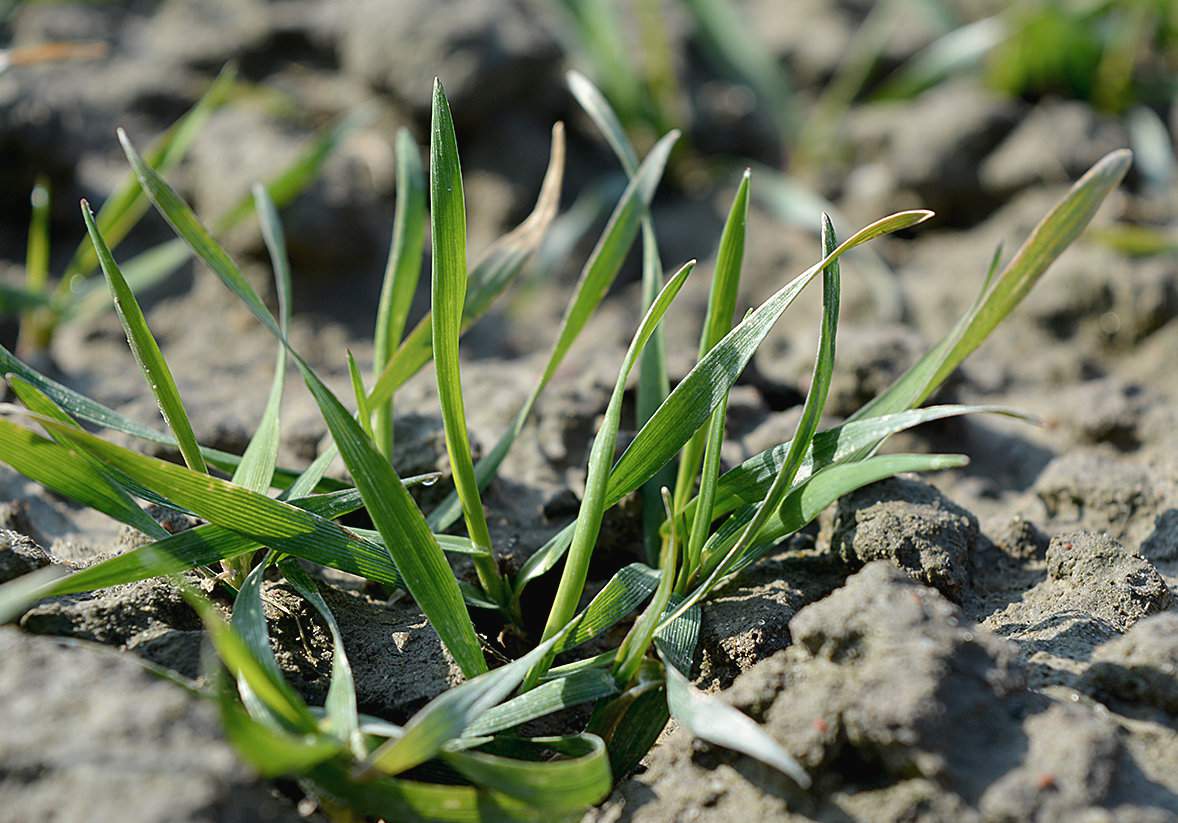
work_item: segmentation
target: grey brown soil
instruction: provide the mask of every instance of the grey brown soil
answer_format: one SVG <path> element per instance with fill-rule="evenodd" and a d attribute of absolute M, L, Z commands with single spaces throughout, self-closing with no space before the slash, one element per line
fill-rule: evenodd
<path fill-rule="evenodd" d="M 1006 324 L 945 387 L 938 400 L 1008 404 L 1041 418 L 1041 426 L 992 416 L 943 421 L 893 439 L 889 450 L 967 453 L 971 466 L 945 475 L 895 478 L 851 494 L 706 605 L 694 674 L 698 683 L 751 714 L 808 768 L 816 785 L 807 793 L 752 760 L 691 741 L 674 728 L 588 821 L 1178 821 L 1178 424 L 1178 257 L 1126 258 L 1086 239 L 1067 252 Z M 392 135 L 404 125 L 425 141 L 429 82 L 436 73 L 447 83 L 462 151 L 473 256 L 525 215 L 543 174 L 551 122 L 566 119 L 571 140 L 564 206 L 617 166 L 560 84 L 565 62 L 550 14 L 520 0 L 247 2 L 27 5 L 0 27 L 0 43 L 98 37 L 112 46 L 100 63 L 32 68 L 0 75 L 0 276 L 18 280 L 32 176 L 43 169 L 54 178 L 54 266 L 63 266 L 80 234 L 77 197 L 101 201 L 126 173 L 112 130 L 122 124 L 141 147 L 193 101 L 224 61 L 235 59 L 256 93 L 216 113 L 189 159 L 170 176 L 204 215 L 214 215 L 291 158 L 320 124 L 361 107 L 372 117 L 331 159 L 322 178 L 285 211 L 297 283 L 293 343 L 346 395 L 345 347 L 366 363 L 393 207 Z M 152 581 L 39 603 L 0 636 L 0 820 L 300 820 L 298 787 L 258 780 L 222 740 L 213 708 L 142 667 L 141 661 L 199 682 L 206 672 L 200 622 L 170 586 Z M 963 79 L 906 104 L 860 104 L 850 112 L 831 171 L 813 184 L 855 225 L 904 207 L 931 206 L 939 217 L 917 233 L 874 245 L 895 277 L 847 260 L 836 376 L 825 425 L 850 414 L 915 360 L 969 306 L 998 242 L 1010 253 L 1078 173 L 1129 138 L 1120 121 L 1072 100 L 1013 101 Z M 638 261 L 632 258 L 485 497 L 496 545 L 510 569 L 576 515 L 589 443 L 639 312 Z M 142 298 L 203 443 L 241 450 L 261 413 L 273 363 L 273 340 L 206 271 L 189 267 Z M 400 722 L 458 678 L 432 629 L 412 603 L 340 574 L 322 573 L 326 598 L 342 624 L 362 711 Z M 476 451 L 490 447 L 533 385 L 594 232 L 550 273 L 534 272 L 465 337 L 463 376 Z M 728 466 L 791 436 L 815 351 L 818 292 L 799 298 L 731 393 Z M 0 468 L 0 581 L 53 562 L 81 567 L 130 547 L 138 538 Z M 654 205 L 665 263 L 702 260 L 666 324 L 672 378 L 691 368 L 719 231 L 739 170 L 702 183 L 686 163 L 672 172 Z M 38 364 L 65 382 L 148 424 L 161 422 L 112 315 L 65 327 Z M 695 147 L 774 161 L 771 125 L 721 78 L 709 75 L 686 19 L 670 19 L 673 47 L 689 61 Z M 777 3 L 756 1 L 746 7 L 804 91 L 829 79 L 863 13 L 862 2 L 799 2 L 807 33 L 785 23 Z M 331 643 L 318 617 L 277 579 L 265 588 L 279 662 L 307 699 L 321 701 L 330 671 Z M 755 198 L 740 303 L 751 306 L 816 259 L 817 239 L 780 221 Z M 405 475 L 447 466 L 431 373 L 424 370 L 398 393 L 396 466 Z M 282 461 L 303 465 L 324 445 L 325 426 L 293 377 L 283 410 Z M 1097 224 L 1130 217 L 1174 226 L 1178 200 L 1133 176 L 1098 214 Z M 640 553 L 638 502 L 630 499 L 609 516 L 592 572 L 601 579 Z M 225 238 L 248 276 L 269 295 L 266 255 L 252 226 Z M 914 22 L 886 53 L 892 66 L 933 36 Z M 119 256 L 169 237 L 151 216 Z M 488 647 L 502 650 L 496 626 L 485 623 Z"/>

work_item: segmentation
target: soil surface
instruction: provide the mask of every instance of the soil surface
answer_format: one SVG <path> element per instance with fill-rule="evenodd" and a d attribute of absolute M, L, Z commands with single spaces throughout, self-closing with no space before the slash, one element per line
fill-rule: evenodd
<path fill-rule="evenodd" d="M 1008 404 L 1040 417 L 1040 426 L 994 416 L 948 420 L 893 438 L 889 450 L 964 452 L 973 462 L 963 471 L 888 480 L 850 495 L 705 606 L 695 679 L 754 717 L 810 770 L 816 786 L 806 793 L 753 760 L 691 741 L 675 728 L 587 821 L 1169 821 L 1178 815 L 1178 256 L 1125 258 L 1086 238 L 1068 250 L 1018 310 L 941 391 L 938 400 Z M 211 3 L 29 4 L 0 27 L 13 45 L 82 38 L 108 41 L 111 53 L 96 63 L 32 67 L 0 74 L 0 277 L 18 282 L 32 177 L 46 171 L 54 182 L 54 270 L 63 267 L 81 234 L 77 197 L 102 202 L 126 172 L 112 131 L 122 124 L 141 147 L 188 107 L 224 62 L 235 59 L 251 90 L 214 115 L 191 155 L 171 177 L 203 215 L 215 215 L 290 159 L 322 123 L 362 107 L 371 117 L 332 157 L 321 179 L 285 211 L 296 281 L 293 344 L 346 395 L 345 348 L 367 363 L 394 202 L 392 140 L 401 125 L 427 140 L 429 81 L 444 78 L 462 147 L 472 257 L 526 215 L 544 170 L 552 121 L 570 124 L 565 208 L 618 167 L 561 85 L 565 59 L 551 14 L 519 0 L 356 2 L 220 0 Z M 169 585 L 152 581 L 39 603 L 0 635 L 0 820 L 299 820 L 316 814 L 293 785 L 261 781 L 231 753 L 210 706 L 138 664 L 200 679 L 204 646 L 197 617 Z M 826 423 L 836 423 L 889 383 L 968 308 L 999 242 L 1011 253 L 1071 181 L 1108 150 L 1129 144 L 1123 122 L 1073 100 L 1011 100 L 963 78 L 906 103 L 855 105 L 837 140 L 837 159 L 814 186 L 838 206 L 841 232 L 900 208 L 930 206 L 939 216 L 914 234 L 876 242 L 878 257 L 847 260 L 836 373 Z M 634 254 L 485 497 L 496 546 L 511 569 L 576 514 L 590 440 L 639 314 L 639 262 Z M 142 296 L 150 323 L 172 367 L 201 442 L 241 450 L 264 407 L 274 355 L 273 340 L 209 273 L 191 266 Z M 492 445 L 536 380 L 595 227 L 564 261 L 533 272 L 464 338 L 464 383 L 475 451 Z M 320 572 L 355 672 L 360 710 L 400 722 L 460 677 L 415 605 L 340 574 Z M 666 265 L 702 260 L 665 326 L 673 380 L 691 368 L 719 232 L 740 172 L 701 178 L 686 154 L 663 185 L 653 211 Z M 813 290 L 792 306 L 732 393 L 724 461 L 730 465 L 792 435 L 815 351 L 820 294 Z M 0 467 L 0 581 L 52 562 L 82 567 L 136 544 L 139 538 Z M 62 381 L 148 424 L 161 422 L 113 314 L 66 326 L 36 363 Z M 691 149 L 775 161 L 771 124 L 703 63 L 689 23 L 674 15 L 668 36 L 690 69 Z M 829 79 L 864 13 L 863 2 L 803 2 L 789 15 L 761 0 L 745 6 L 806 96 Z M 265 590 L 279 662 L 310 701 L 322 701 L 330 671 L 331 640 L 316 616 L 280 581 Z M 753 306 L 818 257 L 811 231 L 785 224 L 755 195 L 739 303 Z M 395 465 L 403 475 L 447 467 L 432 373 L 425 369 L 398 393 Z M 324 445 L 326 431 L 311 400 L 292 377 L 283 410 L 282 462 L 301 466 Z M 1134 173 L 1095 221 L 1133 218 L 1174 225 L 1178 190 L 1152 190 Z M 592 570 L 601 577 L 641 554 L 639 506 L 630 499 L 609 515 Z M 252 281 L 270 294 L 265 252 L 253 226 L 224 238 Z M 924 46 L 934 33 L 915 20 L 886 52 L 882 71 Z M 119 252 L 121 258 L 170 236 L 152 215 Z M 535 585 L 537 619 L 550 588 Z"/>

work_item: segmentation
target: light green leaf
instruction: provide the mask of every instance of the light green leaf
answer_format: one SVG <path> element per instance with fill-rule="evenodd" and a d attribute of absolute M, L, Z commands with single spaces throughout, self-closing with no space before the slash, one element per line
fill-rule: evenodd
<path fill-rule="evenodd" d="M 402 736 L 388 741 L 372 753 L 364 768 L 365 775 L 377 772 L 394 775 L 425 762 L 438 754 L 445 743 L 461 736 L 467 728 L 485 712 L 500 703 L 518 687 L 529 668 L 550 652 L 557 638 L 550 638 L 522 657 L 497 669 L 485 672 L 458 686 L 442 693 L 412 717 L 403 730 Z"/>
<path fill-rule="evenodd" d="M 374 433 L 371 422 L 371 412 L 367 398 L 367 394 L 359 367 L 351 351 L 347 349 L 346 354 L 349 375 L 357 408 L 356 415 L 358 421 L 364 434 L 375 442 Z"/>
<path fill-rule="evenodd" d="M 572 707 L 614 695 L 619 691 L 615 680 L 607 671 L 599 669 L 589 669 L 544 682 L 530 690 L 487 711 L 465 730 L 464 735 L 468 737 L 480 737 L 511 729 L 523 723 Z"/>
<path fill-rule="evenodd" d="M 385 550 L 360 540 L 338 524 L 305 510 L 248 490 L 221 479 L 191 471 L 185 467 L 133 452 L 56 420 L 38 416 L 34 418 L 45 428 L 69 437 L 72 444 L 84 449 L 105 464 L 144 485 L 158 489 L 169 498 L 212 523 L 247 537 L 255 543 L 391 585 L 398 585 L 402 579 Z"/>
<path fill-rule="evenodd" d="M 104 469 L 101 464 L 82 451 L 70 448 L 68 438 L 55 439 L 56 443 L 45 440 L 27 429 L 7 421 L 0 421 L 0 460 L 30 479 L 61 495 L 101 512 L 154 538 L 166 537 L 167 533 L 154 519 L 139 507 L 119 482 Z M 32 411 L 72 423 L 51 401 L 42 402 L 43 395 L 18 377 L 10 376 L 8 380 L 14 392 Z"/>
<path fill-rule="evenodd" d="M 968 314 L 961 319 L 948 335 L 898 379 L 894 384 L 855 413 L 851 419 L 859 419 L 897 412 L 918 405 L 930 396 L 969 354 L 973 352 L 1026 295 L 1053 262 L 1084 230 L 1108 194 L 1118 186 L 1132 163 L 1132 152 L 1122 149 L 1106 155 L 1087 172 L 1038 224 L 1027 239 L 989 286 L 983 297 Z"/>
<path fill-rule="evenodd" d="M 430 197 L 432 280 L 432 337 L 437 388 L 451 470 L 457 494 L 461 502 L 468 533 L 475 545 L 491 550 L 492 543 L 475 473 L 467 429 L 459 362 L 459 342 L 467 290 L 466 230 L 465 205 L 460 164 L 451 114 L 441 83 L 436 78 L 434 84 L 430 150 Z M 506 606 L 508 599 L 505 586 L 493 557 L 475 559 L 474 563 L 481 585 L 492 601 Z"/>
<path fill-rule="evenodd" d="M 382 286 L 374 335 L 374 380 L 378 378 L 388 363 L 404 332 L 411 304 L 421 273 L 424 248 L 424 231 L 426 215 L 426 181 L 418 149 L 409 131 L 401 128 L 396 137 L 396 205 L 391 243 Z M 378 447 L 385 456 L 391 458 L 393 442 L 392 396 L 387 403 L 378 404 L 374 411 L 373 427 Z"/>
<path fill-rule="evenodd" d="M 337 741 L 317 735 L 297 735 L 262 723 L 252 718 L 238 705 L 229 689 L 221 688 L 218 695 L 219 714 L 225 736 L 244 760 L 265 777 L 274 777 L 291 774 L 300 774 L 340 753 L 340 746 Z"/>
<path fill-rule="evenodd" d="M 721 699 L 694 688 L 685 676 L 669 663 L 665 668 L 667 705 L 671 714 L 680 725 L 696 738 L 745 754 L 771 766 L 786 775 L 803 788 L 810 787 L 810 778 L 793 757 L 750 718 Z"/>
<path fill-rule="evenodd" d="M 443 785 L 394 778 L 358 779 L 352 777 L 346 766 L 328 762 L 315 768 L 310 776 L 315 788 L 335 802 L 359 813 L 386 820 L 425 823 L 549 823 L 575 818 L 554 815 L 497 792 L 458 785 Z"/>
<path fill-rule="evenodd" d="M 83 200 L 81 208 L 84 220 L 132 351 L 144 374 L 159 406 L 162 416 L 175 435 L 181 454 L 186 464 L 195 471 L 207 472 L 206 464 L 171 372 L 147 324 L 141 309 L 99 232 L 88 203 Z"/>
<path fill-rule="evenodd" d="M 232 477 L 233 482 L 255 492 L 264 492 L 270 488 L 277 463 L 280 440 L 280 412 L 285 383 L 286 349 L 280 344 L 277 349 L 274 375 L 263 416 Z M 273 204 L 263 187 L 255 186 L 254 195 L 263 235 L 271 257 L 278 299 L 280 328 L 285 332 L 289 324 L 291 297 L 291 272 L 281 233 L 275 230 L 279 219 Z"/>
<path fill-rule="evenodd" d="M 581 734 L 559 738 L 542 738 L 505 741 L 497 746 L 511 752 L 512 758 L 479 751 L 448 751 L 443 753 L 442 759 L 469 780 L 478 785 L 514 797 L 535 807 L 557 813 L 580 811 L 606 798 L 612 787 L 610 765 L 604 742 L 593 734 Z M 527 753 L 537 758 L 547 749 L 553 749 L 565 756 L 558 759 L 520 759 L 519 754 Z"/>
<path fill-rule="evenodd" d="M 333 648 L 332 655 L 332 673 L 325 704 L 329 733 L 351 749 L 354 756 L 363 757 L 366 753 L 360 733 L 353 674 L 346 653 L 342 633 L 338 623 L 315 583 L 294 558 L 287 557 L 279 561 L 279 566 L 286 580 L 319 612 L 331 635 Z"/>

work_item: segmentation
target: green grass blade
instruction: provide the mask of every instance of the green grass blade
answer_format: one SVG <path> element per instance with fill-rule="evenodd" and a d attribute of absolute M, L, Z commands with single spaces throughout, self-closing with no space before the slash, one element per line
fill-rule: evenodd
<path fill-rule="evenodd" d="M 750 718 L 721 699 L 694 688 L 688 679 L 671 664 L 665 666 L 667 704 L 672 717 L 694 737 L 752 757 L 782 772 L 804 789 L 810 786 L 810 778 L 794 758 Z"/>
<path fill-rule="evenodd" d="M 578 102 L 598 127 L 618 158 L 628 178 L 632 179 L 638 171 L 638 157 L 615 113 L 601 94 L 588 79 L 576 72 L 569 72 L 566 76 L 569 87 Z M 640 427 L 654 414 L 669 392 L 669 382 L 662 329 L 657 329 L 640 358 L 636 400 L 636 420 Z M 659 527 L 662 520 L 661 487 L 669 481 L 665 469 L 646 482 L 641 490 L 644 544 L 647 561 L 653 563 L 658 559 L 660 542 Z M 664 286 L 664 274 L 652 220 L 648 209 L 641 219 L 643 247 L 642 290 L 642 311 L 648 310 Z"/>
<path fill-rule="evenodd" d="M 716 261 L 699 348 L 699 355 L 701 359 L 722 340 L 732 327 L 739 287 L 744 252 L 749 202 L 750 171 L 745 171 L 725 223 L 716 257 Z M 708 430 L 701 428 L 694 433 L 682 450 L 674 487 L 674 513 L 680 513 L 693 492 L 701 458 L 704 454 Z"/>
<path fill-rule="evenodd" d="M 554 649 L 554 654 L 568 651 L 599 636 L 625 618 L 646 600 L 657 588 L 659 577 L 655 571 L 641 564 L 636 563 L 625 566 L 616 573 L 593 599 L 588 606 L 571 621 L 565 631 L 561 633 Z"/>
<path fill-rule="evenodd" d="M 424 250 L 424 232 L 426 216 L 426 181 L 417 146 L 408 130 L 402 128 L 396 137 L 396 206 L 391 244 L 380 297 L 374 337 L 374 380 L 378 378 L 388 363 L 404 332 L 411 304 L 421 274 Z M 378 404 L 374 411 L 373 426 L 378 447 L 386 457 L 391 457 L 393 442 L 392 396 L 387 403 Z"/>
<path fill-rule="evenodd" d="M 133 549 L 67 575 L 57 566 L 58 576 L 35 587 L 14 581 L 0 586 L 0 601 L 26 607 L 41 598 L 86 592 L 163 575 L 171 575 L 257 551 L 263 545 L 249 537 L 212 524 L 207 524 L 172 535 L 167 535 L 159 541 Z M 403 586 L 395 568 L 385 560 L 383 552 L 359 542 L 348 552 L 337 551 L 332 545 L 324 544 L 299 554 L 302 559 L 357 574 L 359 568 L 354 557 L 368 555 L 384 562 L 389 574 L 382 582 L 394 588 Z M 294 500 L 292 504 L 326 519 L 333 519 L 357 510 L 363 505 L 357 493 L 349 491 L 343 494 L 318 495 Z"/>
<path fill-rule="evenodd" d="M 719 483 L 721 454 L 726 427 L 726 415 L 729 395 L 725 394 L 713 412 L 704 435 L 705 444 L 700 476 L 699 492 L 694 510 L 695 517 L 689 520 L 691 527 L 685 547 L 681 589 L 691 583 L 699 566 L 703 546 L 712 523 L 715 518 L 714 505 Z"/>
<path fill-rule="evenodd" d="M 158 489 L 160 493 L 212 523 L 252 539 L 255 543 L 391 585 L 400 584 L 398 571 L 384 550 L 360 540 L 338 524 L 305 510 L 248 490 L 216 477 L 201 474 L 169 462 L 139 454 L 103 440 L 97 436 L 50 418 L 35 416 L 35 420 L 44 427 L 66 436 L 75 444 L 115 470 L 146 486 Z"/>
<path fill-rule="evenodd" d="M 316 720 L 303 701 L 276 671 L 257 657 L 251 647 L 236 630 L 224 621 L 213 606 L 205 597 L 182 584 L 181 590 L 190 606 L 197 612 L 220 658 L 232 675 L 239 681 L 245 681 L 261 703 L 291 730 L 306 733 L 316 730 Z"/>
<path fill-rule="evenodd" d="M 1055 260 L 1084 230 L 1105 198 L 1120 184 L 1132 163 L 1132 152 L 1122 149 L 1108 154 L 1094 165 L 1048 213 L 1038 224 L 1024 243 L 993 281 L 982 300 L 948 335 L 886 390 L 855 413 L 853 420 L 895 412 L 918 405 L 930 396 L 940 385 L 1016 306 Z"/>
<path fill-rule="evenodd" d="M 373 522 L 383 537 L 385 546 L 404 579 L 405 586 L 426 615 L 464 674 L 474 676 L 486 670 L 486 664 L 468 612 L 453 572 L 422 514 L 392 467 L 330 390 L 308 369 L 304 368 L 304 378 L 316 400 Z"/>
<path fill-rule="evenodd" d="M 549 163 L 534 209 L 523 222 L 488 248 L 470 273 L 462 323 L 463 332 L 475 324 L 509 285 L 524 269 L 541 244 L 558 210 L 564 169 L 565 147 L 563 125 L 557 122 L 552 131 L 552 145 Z M 373 387 L 369 400 L 375 406 L 385 403 L 391 398 L 398 387 L 415 374 L 432 358 L 432 317 L 426 315 L 405 338 L 389 360 Z"/>
<path fill-rule="evenodd" d="M 556 641 L 553 637 L 541 644 L 524 656 L 495 670 L 486 672 L 438 696 L 411 718 L 404 728 L 402 736 L 387 742 L 372 753 L 363 770 L 364 774 L 374 773 L 397 774 L 435 757 L 447 742 L 459 737 L 479 716 L 505 699 L 518 687 L 530 667 L 551 651 Z"/>
<path fill-rule="evenodd" d="M 48 301 L 47 290 L 50 260 L 50 226 L 51 208 L 50 185 L 48 178 L 42 175 L 37 178 L 30 197 L 31 211 L 26 247 L 25 270 L 25 291 L 30 295 L 36 295 Z M 21 315 L 21 345 L 36 346 L 38 312 L 28 311 Z M 35 304 L 28 308 L 36 308 Z"/>
<path fill-rule="evenodd" d="M 636 397 L 636 426 L 644 425 L 667 397 L 670 389 L 663 332 L 661 328 L 656 328 L 639 361 Z M 661 489 L 670 481 L 668 468 L 664 467 L 641 487 L 644 549 L 648 561 L 653 561 L 659 555 L 661 514 Z M 664 285 L 664 274 L 659 255 L 657 238 L 649 215 L 642 223 L 643 251 L 642 290 L 642 310 L 647 311 L 653 304 Z"/>
<path fill-rule="evenodd" d="M 240 756 L 264 777 L 274 777 L 290 774 L 300 774 L 340 753 L 340 745 L 336 741 L 317 736 L 292 734 L 257 721 L 240 708 L 229 688 L 223 687 L 218 690 L 219 714 L 224 734 Z"/>
<path fill-rule="evenodd" d="M 573 96 L 593 121 L 608 143 L 621 163 L 628 177 L 632 177 L 636 174 L 639 163 L 637 154 L 614 110 L 598 89 L 583 75 L 576 71 L 568 71 L 566 75 L 566 82 Z"/>
<path fill-rule="evenodd" d="M 280 414 L 287 362 L 285 346 L 278 345 L 274 374 L 263 416 L 232 477 L 234 483 L 256 492 L 264 492 L 270 488 L 277 463 L 280 440 Z M 254 194 L 264 239 L 269 251 L 274 272 L 278 300 L 280 328 L 285 332 L 289 325 L 291 298 L 291 277 L 289 264 L 281 234 L 273 229 L 278 222 L 277 213 L 263 187 L 255 186 Z"/>
<path fill-rule="evenodd" d="M 544 372 L 545 379 L 550 379 L 591 316 L 615 278 L 638 233 L 642 215 L 646 212 L 665 167 L 668 156 L 679 136 L 678 132 L 673 131 L 664 136 L 652 149 L 623 194 L 581 275 L 574 298 L 566 310 L 558 337 Z"/>
<path fill-rule="evenodd" d="M 530 690 L 487 711 L 464 731 L 466 737 L 481 737 L 510 729 L 532 720 L 547 716 L 558 711 L 615 695 L 618 690 L 615 680 L 608 672 L 598 669 L 590 669 L 545 682 Z"/>
<path fill-rule="evenodd" d="M 99 232 L 88 203 L 82 201 L 82 214 L 112 295 L 120 319 L 132 351 L 141 368 L 156 399 L 163 417 L 175 436 L 182 456 L 186 464 L 195 471 L 207 472 L 207 467 L 172 374 L 148 326 L 139 305 Z"/>
<path fill-rule="evenodd" d="M 0 345 L 0 372 L 20 377 L 48 396 L 71 417 L 120 432 L 150 442 L 175 448 L 178 444 L 173 436 L 143 425 L 49 378 L 21 361 L 4 347 Z M 241 456 L 202 446 L 202 452 L 208 464 L 231 473 L 240 462 Z M 299 473 L 287 468 L 276 469 L 275 482 L 287 487 Z M 332 491 L 347 487 L 338 480 L 324 480 L 316 485 L 319 491 Z"/>
<path fill-rule="evenodd" d="M 317 767 L 309 774 L 317 792 L 338 804 L 356 812 L 384 820 L 414 823 L 553 823 L 554 815 L 499 793 L 463 785 L 444 785 L 392 778 L 358 779 L 351 776 L 346 766 L 329 762 Z"/>
<path fill-rule="evenodd" d="M 941 405 L 848 422 L 816 435 L 795 477 L 795 485 L 827 466 L 845 463 L 861 452 L 897 433 L 928 422 L 971 414 L 994 413 L 1017 417 L 1022 416 L 1006 407 L 990 405 Z M 791 440 L 753 456 L 720 477 L 713 509 L 716 518 L 746 504 L 753 504 L 764 498 L 773 480 L 779 473 L 792 446 Z"/>
<path fill-rule="evenodd" d="M 7 420 L 0 420 L 0 461 L 16 471 L 52 491 L 136 528 L 151 536 L 157 536 L 164 530 L 148 515 L 92 461 L 68 447 L 44 438 L 24 427 Z"/>
<path fill-rule="evenodd" d="M 665 510 L 670 520 L 670 537 L 662 546 L 659 568 L 659 584 L 650 602 L 635 622 L 617 650 L 613 671 L 615 679 L 622 686 L 631 684 L 638 672 L 652 641 L 659 622 L 672 596 L 679 548 L 679 537 L 676 531 L 670 491 L 665 487 L 661 490 Z"/>
<path fill-rule="evenodd" d="M 509 741 L 514 754 L 522 748 L 534 748 L 536 758 L 546 749 L 555 749 L 565 756 L 558 759 L 526 759 L 502 756 L 476 751 L 454 751 L 444 753 L 442 759 L 474 784 L 497 791 L 554 814 L 582 811 L 606 798 L 613 787 L 609 759 L 604 742 L 594 734 L 581 734 L 560 738 L 538 738 L 531 741 L 515 740 Z"/>
<path fill-rule="evenodd" d="M 466 423 L 459 362 L 459 344 L 467 285 L 465 205 L 460 164 L 451 113 L 441 83 L 436 78 L 434 84 L 430 152 L 430 205 L 432 256 L 432 336 L 437 388 L 451 470 L 457 494 L 460 499 L 469 536 L 476 545 L 492 550 L 492 543 L 474 469 Z M 475 566 L 480 582 L 492 601 L 507 605 L 507 592 L 494 558 L 475 559 Z"/>
<path fill-rule="evenodd" d="M 279 567 L 287 581 L 315 608 L 327 626 L 332 639 L 332 672 L 325 705 L 328 726 L 327 731 L 351 749 L 355 757 L 362 757 L 365 753 L 363 741 L 359 733 L 359 724 L 353 674 L 348 660 L 340 627 L 314 581 L 292 557 L 279 560 Z"/>
<path fill-rule="evenodd" d="M 368 403 L 367 394 L 360 369 L 351 351 L 347 349 L 346 354 L 349 375 L 357 408 L 356 417 L 365 435 L 375 442 L 374 433 L 371 422 L 371 410 Z"/>
<path fill-rule="evenodd" d="M 282 680 L 282 674 L 272 648 L 261 590 L 266 571 L 273 558 L 273 553 L 268 553 L 267 558 L 252 568 L 241 583 L 234 601 L 230 621 L 230 625 L 258 663 L 275 679 Z M 251 716 L 273 727 L 280 728 L 281 724 L 271 713 L 269 707 L 259 698 L 246 678 L 238 678 L 238 689 L 243 703 Z"/>
<path fill-rule="evenodd" d="M 607 486 L 620 423 L 622 399 L 628 376 L 642 350 L 694 267 L 693 261 L 682 267 L 668 282 L 639 325 L 621 366 L 616 383 L 590 454 L 585 489 L 565 567 L 544 631 L 545 639 L 552 637 L 566 626 L 572 618 L 582 593 L 592 552 L 597 540 L 605 510 Z"/>
<path fill-rule="evenodd" d="M 237 266 L 201 223 L 192 210 L 140 156 L 125 133 L 120 128 L 118 135 L 124 151 L 148 196 L 179 237 L 183 239 L 193 251 L 246 305 L 259 320 L 281 340 L 284 336 L 275 320 L 256 292 L 241 273 Z"/>
<path fill-rule="evenodd" d="M 702 620 L 702 611 L 699 606 L 695 605 L 673 619 L 663 621 L 655 632 L 655 646 L 665 662 L 669 663 L 686 675 L 690 675 Z M 671 608 L 676 608 L 682 599 L 677 596 L 671 599 Z"/>
<path fill-rule="evenodd" d="M 157 539 L 168 536 L 168 532 L 134 502 L 133 498 L 138 497 L 163 506 L 175 509 L 173 504 L 161 496 L 131 481 L 124 476 L 120 477 L 110 472 L 99 462 L 81 450 L 72 447 L 68 437 L 50 434 L 52 439 L 77 456 L 73 459 L 85 460 L 104 478 L 112 494 L 125 500 L 125 522 L 147 535 Z M 16 375 L 7 375 L 8 382 L 13 392 L 30 411 L 59 420 L 75 428 L 80 428 L 77 423 L 46 395 L 31 384 Z"/>
<path fill-rule="evenodd" d="M 397 473 L 335 396 L 301 360 L 297 359 L 305 380 L 318 405 L 369 513 L 383 539 L 383 544 L 400 571 L 406 588 L 426 615 L 464 674 L 473 676 L 486 671 L 486 664 L 458 584 L 437 540 Z"/>

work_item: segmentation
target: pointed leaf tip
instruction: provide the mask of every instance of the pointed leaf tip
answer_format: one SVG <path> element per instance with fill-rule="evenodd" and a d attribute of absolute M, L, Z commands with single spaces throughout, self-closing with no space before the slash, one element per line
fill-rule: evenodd
<path fill-rule="evenodd" d="M 1102 175 L 1109 175 L 1117 177 L 1123 176 L 1131 166 L 1134 156 L 1133 151 L 1125 147 L 1108 153 L 1091 168 L 1088 174 L 1093 176 Z"/>

